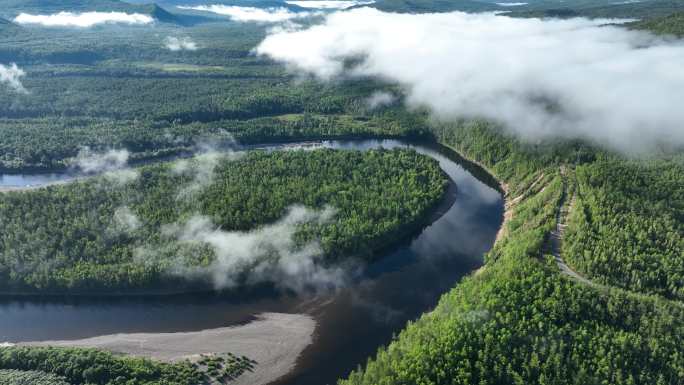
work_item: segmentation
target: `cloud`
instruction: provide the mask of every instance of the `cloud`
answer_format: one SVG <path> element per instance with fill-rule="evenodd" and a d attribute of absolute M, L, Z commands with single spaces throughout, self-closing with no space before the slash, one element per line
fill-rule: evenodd
<path fill-rule="evenodd" d="M 494 4 L 505 7 L 510 7 L 523 6 L 529 4 L 525 2 L 498 2 Z"/>
<path fill-rule="evenodd" d="M 382 107 L 391 105 L 396 102 L 397 98 L 394 94 L 387 92 L 379 91 L 375 91 L 371 96 L 366 99 L 366 103 L 370 110 L 376 109 Z"/>
<path fill-rule="evenodd" d="M 191 39 L 187 37 L 179 38 L 170 36 L 165 39 L 165 47 L 172 51 L 178 51 L 185 50 L 194 51 L 198 49 L 197 44 Z"/>
<path fill-rule="evenodd" d="M 137 230 L 141 227 L 141 221 L 133 211 L 127 206 L 123 206 L 116 209 L 114 213 L 113 219 L 113 223 L 114 228 L 117 232 L 121 232 L 128 233 L 133 232 Z"/>
<path fill-rule="evenodd" d="M 311 12 L 295 12 L 283 7 L 278 7 L 262 8 L 234 6 L 216 4 L 214 5 L 186 6 L 178 6 L 179 9 L 194 10 L 209 12 L 218 14 L 228 16 L 233 20 L 240 22 L 267 22 L 269 23 L 282 22 L 294 19 L 308 17 L 315 14 Z"/>
<path fill-rule="evenodd" d="M 131 14 L 120 12 L 86 12 L 82 13 L 60 12 L 59 13 L 47 15 L 35 15 L 24 13 L 19 14 L 14 20 L 17 24 L 36 24 L 48 27 L 78 27 L 85 28 L 100 24 L 109 23 L 117 23 L 133 25 L 141 25 L 153 23 L 154 19 L 147 15 L 135 13 Z"/>
<path fill-rule="evenodd" d="M 302 1 L 285 1 L 285 3 L 292 5 L 298 6 L 303 8 L 326 9 L 345 9 L 356 6 L 372 4 L 376 2 L 374 0 L 364 1 L 360 1 L 332 0 L 328 1 L 308 0 L 304 0 Z"/>
<path fill-rule="evenodd" d="M 26 93 L 28 92 L 23 86 L 20 80 L 21 77 L 25 76 L 25 72 L 21 69 L 14 63 L 9 66 L 7 66 L 0 64 L 0 84 L 8 84 L 10 88 L 20 93 Z"/>
<path fill-rule="evenodd" d="M 183 200 L 191 199 L 198 193 L 213 182 L 215 177 L 215 169 L 221 161 L 232 161 L 241 158 L 246 153 L 237 151 L 220 151 L 215 149 L 214 145 L 208 144 L 199 144 L 199 153 L 191 159 L 182 159 L 175 162 L 172 166 L 171 170 L 173 174 L 184 176 L 192 176 L 192 181 L 186 185 L 180 188 L 176 199 Z"/>
<path fill-rule="evenodd" d="M 83 173 L 88 174 L 103 174 L 108 181 L 123 185 L 134 181 L 138 178 L 139 174 L 137 170 L 130 169 L 127 165 L 130 154 L 127 150 L 112 150 L 102 153 L 93 152 L 89 147 L 83 147 L 73 161 L 71 166 L 76 168 Z"/>
<path fill-rule="evenodd" d="M 175 266 L 173 273 L 194 278 L 199 277 L 209 277 L 217 288 L 230 288 L 242 283 L 253 284 L 272 282 L 282 287 L 299 291 L 311 288 L 332 288 L 340 286 L 345 279 L 346 271 L 339 267 L 323 267 L 319 261 L 322 255 L 322 250 L 317 240 L 302 244 L 296 241 L 295 235 L 300 225 L 307 224 L 323 224 L 328 222 L 335 216 L 335 210 L 329 207 L 319 211 L 309 209 L 302 206 L 291 206 L 284 217 L 278 221 L 249 232 L 223 231 L 206 216 L 197 215 L 180 224 L 167 225 L 161 230 L 164 235 L 183 243 L 208 245 L 214 254 L 216 259 L 207 267 L 189 266 L 181 263 Z"/>
<path fill-rule="evenodd" d="M 403 85 L 409 107 L 427 107 L 437 119 L 485 118 L 499 123 L 524 139 L 535 142 L 547 138 L 585 138 L 620 150 L 643 152 L 663 145 L 684 146 L 684 111 L 675 104 L 684 97 L 684 43 L 614 26 L 605 26 L 605 20 L 572 19 L 568 20 L 521 19 L 491 14 L 469 14 L 458 12 L 435 14 L 394 14 L 366 8 L 330 14 L 322 24 L 297 31 L 272 32 L 254 51 L 268 56 L 327 81 L 342 76 L 374 76 Z"/>

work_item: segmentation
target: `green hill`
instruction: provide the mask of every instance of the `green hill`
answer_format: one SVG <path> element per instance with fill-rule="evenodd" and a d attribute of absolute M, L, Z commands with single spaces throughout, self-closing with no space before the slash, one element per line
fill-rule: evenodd
<path fill-rule="evenodd" d="M 677 13 L 663 17 L 645 20 L 633 23 L 629 26 L 636 29 L 647 30 L 657 34 L 668 35 L 672 35 L 680 37 L 684 37 L 684 12 L 679 12 Z"/>
<path fill-rule="evenodd" d="M 647 19 L 664 17 L 673 13 L 684 11 L 684 0 L 650 0 L 640 2 L 607 4 L 603 3 L 595 3 L 583 1 L 578 1 L 570 3 L 553 3 L 549 2 L 537 3 L 527 6 L 522 9 L 517 9 L 512 11 L 508 15 L 516 17 L 554 17 L 563 18 L 578 17 L 601 18 L 630 18 Z"/>

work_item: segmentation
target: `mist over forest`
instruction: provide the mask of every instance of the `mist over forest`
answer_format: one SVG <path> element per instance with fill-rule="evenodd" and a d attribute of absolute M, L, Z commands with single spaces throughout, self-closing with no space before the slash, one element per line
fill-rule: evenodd
<path fill-rule="evenodd" d="M 684 113 L 684 0 L 225 0 L 4 0 L 0 10 L 0 297 L 0 384 L 78 385 L 321 384 L 564 384 L 677 385 L 684 376 Z"/>

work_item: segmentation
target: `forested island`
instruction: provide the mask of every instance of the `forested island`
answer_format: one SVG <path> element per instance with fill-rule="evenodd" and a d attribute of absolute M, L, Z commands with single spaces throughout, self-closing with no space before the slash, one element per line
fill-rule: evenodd
<path fill-rule="evenodd" d="M 236 271 L 224 272 L 236 276 L 258 266 L 259 260 L 302 251 L 313 242 L 320 243 L 320 255 L 309 256 L 329 263 L 340 262 L 349 257 L 367 259 L 373 257 L 373 251 L 396 242 L 422 224 L 424 218 L 441 199 L 447 187 L 447 179 L 435 161 L 410 150 L 371 150 L 366 152 L 338 150 L 288 151 L 205 154 L 193 159 L 147 166 L 35 190 L 0 194 L 0 216 L 7 219 L 0 224 L 3 286 L 5 291 L 74 292 L 147 289 L 180 287 L 208 279 L 208 270 L 216 267 L 216 255 L 206 234 L 221 234 L 236 243 L 246 242 L 254 247 L 274 248 L 233 266 Z M 284 245 L 268 243 L 269 231 L 279 231 L 271 236 L 293 233 Z M 253 233 L 257 240 L 249 238 L 246 233 L 267 226 L 265 234 Z M 190 228 L 203 220 L 208 227 L 200 230 Z M 267 225 L 280 220 L 284 222 L 274 228 Z"/>

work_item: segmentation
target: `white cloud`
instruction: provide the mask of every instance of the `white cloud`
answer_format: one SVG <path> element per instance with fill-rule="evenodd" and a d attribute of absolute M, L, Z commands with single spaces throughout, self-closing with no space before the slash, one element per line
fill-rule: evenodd
<path fill-rule="evenodd" d="M 325 80 L 331 80 L 339 76 L 376 76 L 403 85 L 409 107 L 428 107 L 435 116 L 443 120 L 480 117 L 498 122 L 525 139 L 534 140 L 551 137 L 586 138 L 626 151 L 644 151 L 659 145 L 684 146 L 684 110 L 676 105 L 684 96 L 684 43 L 660 38 L 615 26 L 603 26 L 605 20 L 572 19 L 568 20 L 520 19 L 491 14 L 468 14 L 460 12 L 416 15 L 384 13 L 369 7 L 330 14 L 323 23 L 304 30 L 272 32 L 256 49 L 257 53 L 269 56 Z M 348 58 L 356 58 L 353 69 L 343 65 Z"/>
<path fill-rule="evenodd" d="M 36 24 L 48 27 L 79 27 L 84 28 L 91 27 L 98 24 L 111 23 L 119 23 L 133 25 L 149 24 L 154 22 L 153 18 L 147 15 L 135 13 L 131 14 L 120 12 L 86 12 L 82 13 L 60 12 L 59 13 L 47 15 L 35 15 L 24 13 L 19 14 L 14 20 L 18 24 Z"/>
<path fill-rule="evenodd" d="M 127 206 L 123 206 L 116 209 L 114 213 L 113 220 L 113 224 L 115 229 L 121 232 L 133 232 L 137 230 L 141 227 L 141 222 L 137 215 Z"/>
<path fill-rule="evenodd" d="M 368 5 L 376 2 L 373 0 L 366 1 L 362 1 L 334 0 L 321 0 L 323 1 L 315 0 L 306 0 L 298 1 L 292 0 L 294 1 L 285 1 L 285 3 L 292 5 L 298 6 L 303 8 L 326 9 L 344 9 L 349 8 L 355 6 L 364 5 Z"/>
<path fill-rule="evenodd" d="M 393 104 L 398 98 L 393 94 L 388 92 L 376 91 L 371 96 L 366 99 L 366 103 L 371 110 L 381 107 L 387 106 Z"/>
<path fill-rule="evenodd" d="M 508 2 L 510 3 L 504 2 L 498 2 L 495 4 L 501 6 L 506 7 L 510 7 L 523 6 L 528 4 L 529 3 L 523 2 Z"/>
<path fill-rule="evenodd" d="M 261 8 L 251 7 L 232 6 L 216 4 L 214 5 L 186 6 L 178 6 L 179 9 L 195 10 L 209 12 L 218 14 L 228 16 L 233 20 L 241 22 L 266 22 L 271 23 L 278 22 L 282 22 L 294 19 L 308 17 L 314 14 L 310 12 L 294 12 L 282 7 Z"/>
<path fill-rule="evenodd" d="M 74 161 L 73 159 L 72 165 L 85 174 L 103 174 L 106 180 L 121 185 L 135 181 L 139 176 L 138 170 L 129 169 L 127 165 L 130 154 L 127 150 L 112 150 L 102 153 L 93 152 L 89 147 L 82 147 Z"/>
<path fill-rule="evenodd" d="M 311 287 L 317 288 L 336 287 L 342 284 L 346 273 L 342 268 L 321 266 L 318 260 L 322 255 L 322 250 L 318 242 L 314 241 L 301 245 L 294 238 L 300 224 L 323 224 L 329 222 L 335 214 L 335 210 L 329 207 L 319 211 L 308 209 L 302 206 L 291 206 L 284 217 L 276 222 L 248 232 L 224 231 L 219 228 L 208 217 L 196 215 L 181 224 L 167 225 L 162 229 L 162 233 L 183 243 L 208 245 L 214 252 L 215 260 L 206 268 L 180 264 L 174 268 L 176 274 L 191 277 L 210 276 L 216 288 L 234 287 L 244 277 L 250 285 L 270 281 L 288 289 L 301 290 Z M 138 257 L 149 258 L 149 250 Z"/>
<path fill-rule="evenodd" d="M 207 186 L 211 185 L 214 181 L 216 167 L 223 161 L 233 161 L 240 158 L 245 154 L 242 152 L 226 151 L 222 152 L 217 151 L 211 147 L 203 149 L 201 153 L 191 159 L 183 159 L 174 163 L 171 170 L 174 174 L 179 175 L 192 177 L 192 182 L 180 189 L 176 199 L 183 200 L 192 199 Z"/>
<path fill-rule="evenodd" d="M 20 80 L 21 77 L 25 76 L 25 72 L 21 69 L 14 63 L 9 66 L 7 66 L 0 64 L 0 84 L 6 84 L 17 92 L 23 93 L 27 93 L 27 91 L 22 84 Z"/>
<path fill-rule="evenodd" d="M 171 51 L 175 51 L 188 50 L 193 51 L 198 49 L 197 44 L 191 39 L 187 37 L 180 38 L 174 37 L 167 37 L 165 40 L 165 47 Z"/>

